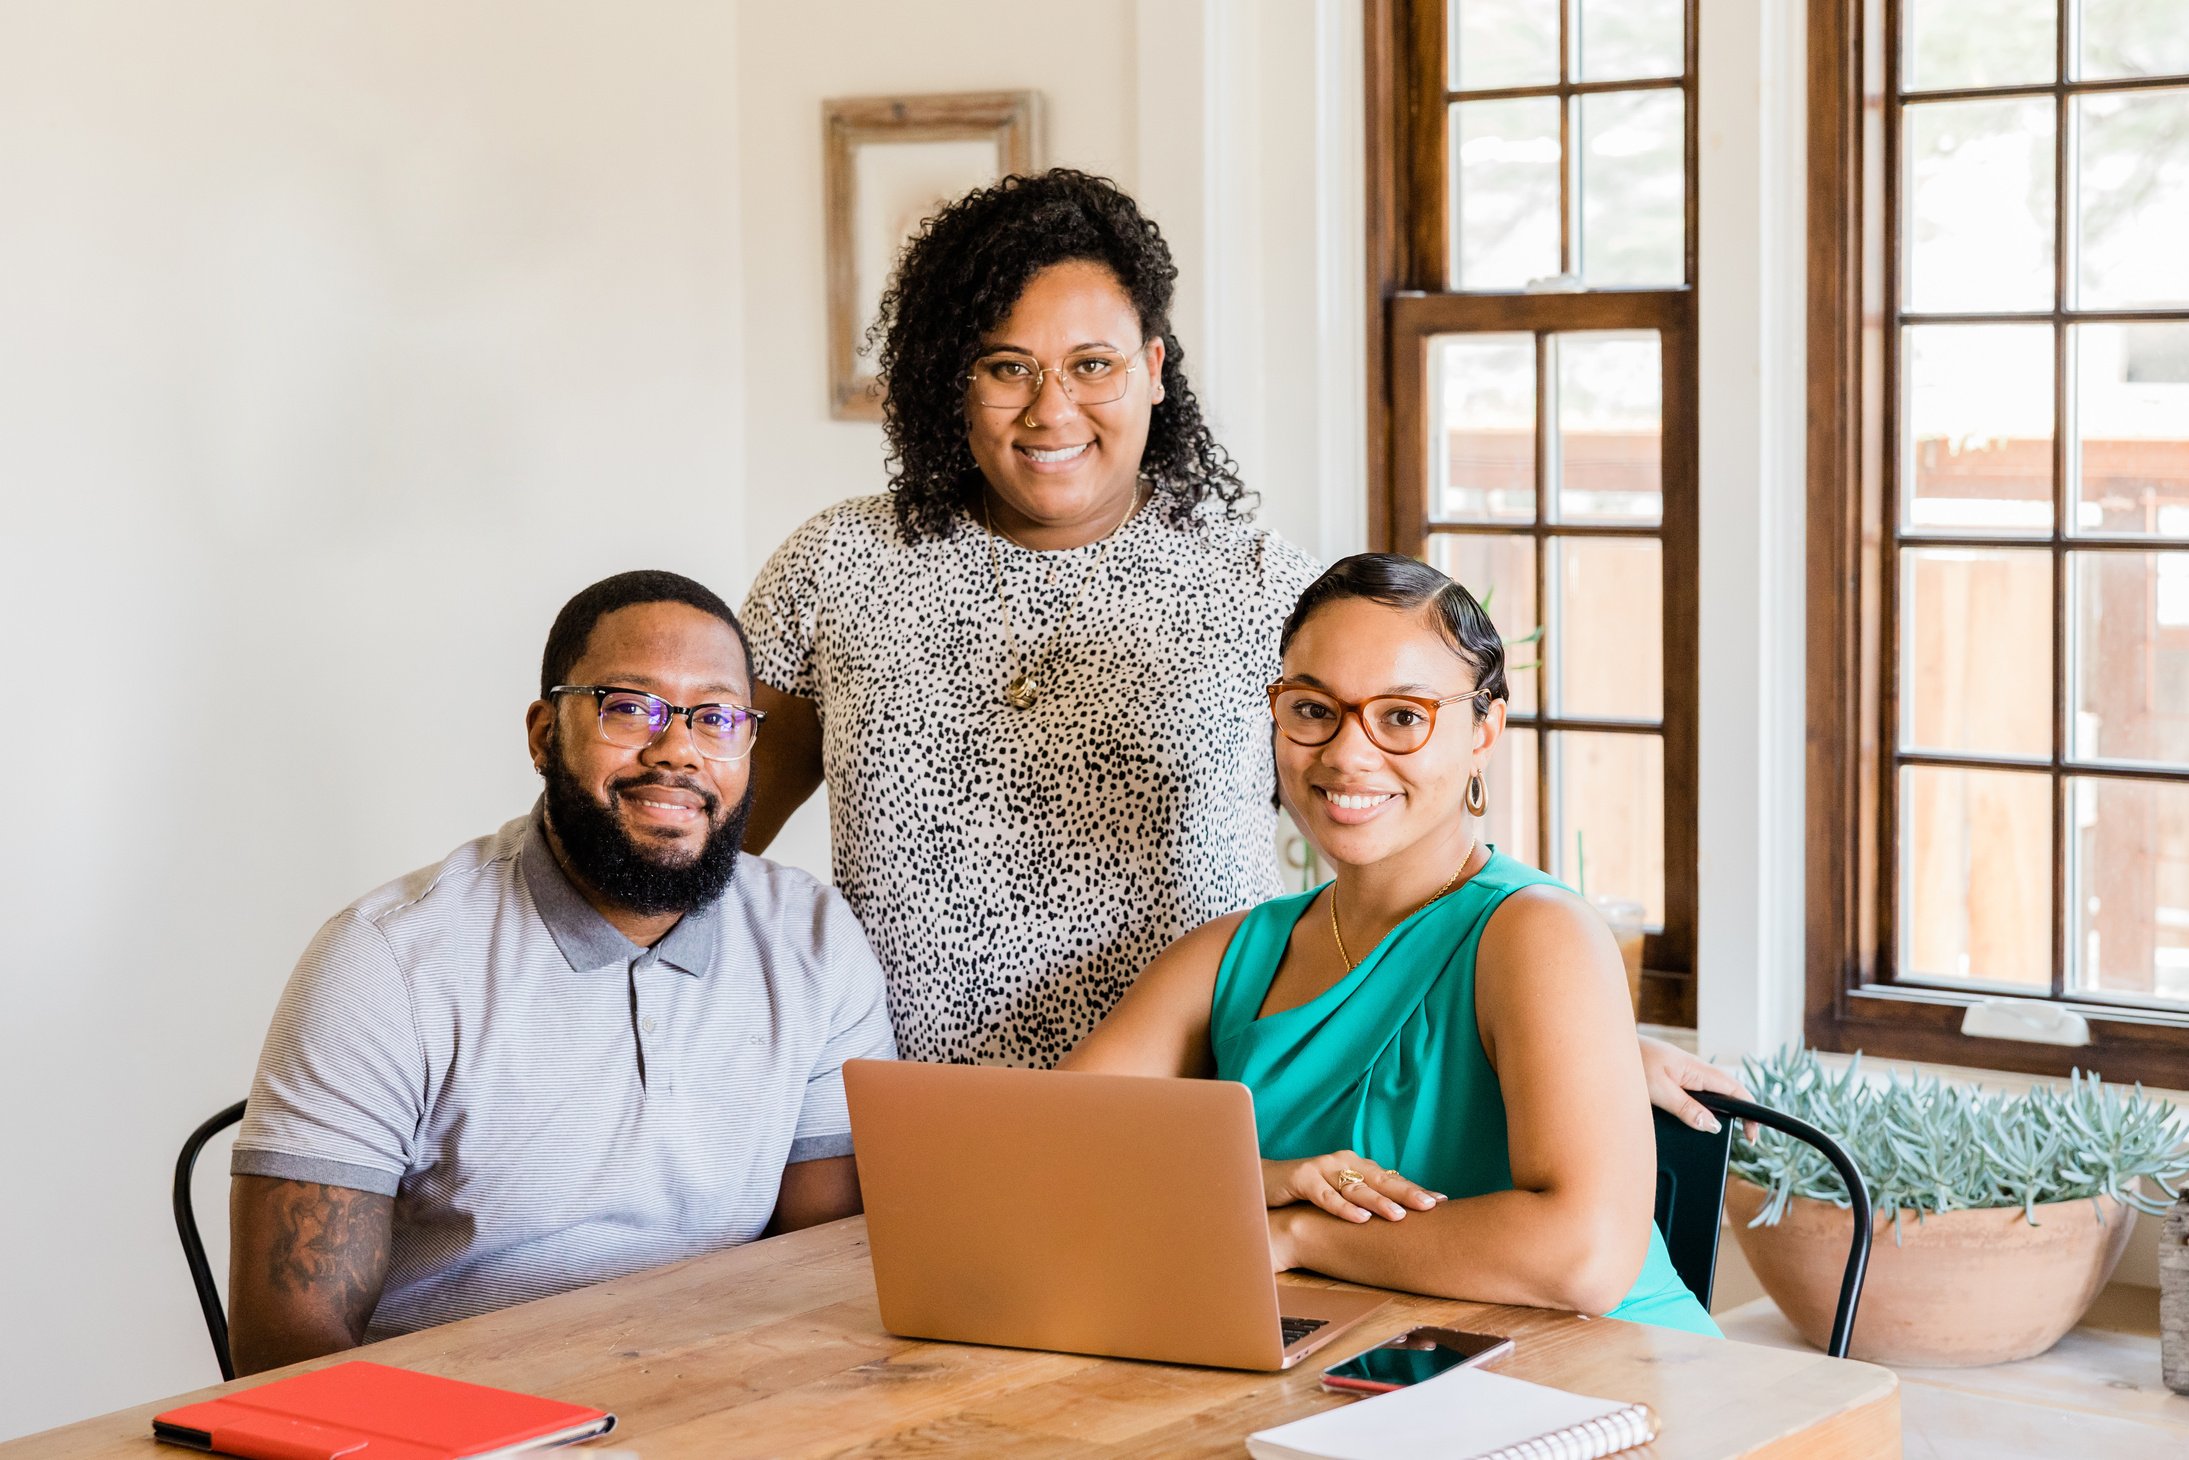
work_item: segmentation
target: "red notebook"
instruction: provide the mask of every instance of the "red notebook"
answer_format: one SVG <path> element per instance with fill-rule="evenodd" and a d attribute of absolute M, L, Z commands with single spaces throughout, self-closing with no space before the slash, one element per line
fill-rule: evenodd
<path fill-rule="evenodd" d="M 587 1439 L 609 1432 L 616 1422 L 608 1412 L 363 1361 L 350 1361 L 169 1411 L 154 1418 L 154 1436 L 161 1441 L 251 1460 L 484 1460 Z"/>

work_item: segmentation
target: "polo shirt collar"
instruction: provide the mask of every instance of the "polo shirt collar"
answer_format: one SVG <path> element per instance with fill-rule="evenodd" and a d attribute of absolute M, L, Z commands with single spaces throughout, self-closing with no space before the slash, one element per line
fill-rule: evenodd
<path fill-rule="evenodd" d="M 572 971 L 582 972 L 656 959 L 691 976 L 704 976 L 716 962 L 720 923 L 720 898 L 687 913 L 652 950 L 638 946 L 600 915 L 568 879 L 545 836 L 544 800 L 535 804 L 519 857 L 520 870 L 541 919 Z"/>

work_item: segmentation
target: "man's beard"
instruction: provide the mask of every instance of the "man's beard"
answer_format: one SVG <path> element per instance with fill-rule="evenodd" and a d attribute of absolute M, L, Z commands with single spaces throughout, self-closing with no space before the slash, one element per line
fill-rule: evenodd
<path fill-rule="evenodd" d="M 568 770 L 558 746 L 550 745 L 545 768 L 545 795 L 548 819 L 572 871 L 596 892 L 623 910 L 641 915 L 690 912 L 717 899 L 730 882 L 754 796 L 751 785 L 732 814 L 718 826 L 712 826 L 721 798 L 698 782 L 654 771 L 611 782 L 610 800 L 648 785 L 677 787 L 700 795 L 711 829 L 696 856 L 671 862 L 627 835 L 612 807 L 596 800 Z"/>

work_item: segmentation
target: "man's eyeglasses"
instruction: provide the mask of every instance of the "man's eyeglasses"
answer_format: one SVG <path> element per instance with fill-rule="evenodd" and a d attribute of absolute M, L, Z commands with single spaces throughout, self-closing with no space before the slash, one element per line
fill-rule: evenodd
<path fill-rule="evenodd" d="M 750 752 L 764 712 L 735 704 L 711 703 L 689 707 L 677 706 L 649 693 L 615 686 L 558 685 L 549 690 L 550 699 L 568 694 L 586 694 L 596 698 L 601 737 L 610 744 L 635 749 L 649 746 L 667 730 L 675 717 L 684 718 L 698 754 L 711 760 L 736 761 Z"/>
<path fill-rule="evenodd" d="M 1325 692 L 1284 679 L 1266 687 L 1276 728 L 1294 743 L 1312 747 L 1328 744 L 1337 736 L 1347 716 L 1356 717 L 1370 742 L 1388 754 L 1410 754 L 1422 748 L 1433 735 L 1438 709 L 1446 705 L 1475 699 L 1488 691 L 1483 688 L 1439 699 L 1402 695 L 1384 695 L 1357 702 L 1344 701 Z"/>
<path fill-rule="evenodd" d="M 1012 352 L 989 353 L 977 360 L 969 377 L 974 400 L 983 406 L 1024 410 L 1035 404 L 1047 379 L 1054 375 L 1068 399 L 1081 406 L 1109 403 L 1121 399 L 1146 347 L 1145 341 L 1128 354 L 1102 349 L 1082 350 L 1045 369 L 1033 356 Z"/>

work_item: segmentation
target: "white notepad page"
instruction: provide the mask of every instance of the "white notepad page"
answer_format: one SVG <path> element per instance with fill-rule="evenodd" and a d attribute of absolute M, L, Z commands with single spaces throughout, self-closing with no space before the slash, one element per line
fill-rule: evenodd
<path fill-rule="evenodd" d="M 1646 1442 L 1654 1435 L 1654 1422 L 1617 1426 L 1605 1422 L 1637 1407 L 1625 1402 L 1583 1396 L 1478 1369 L 1464 1367 L 1394 1392 L 1364 1399 L 1250 1436 L 1247 1450 L 1257 1460 L 1405 1460 L 1416 1455 L 1443 1460 L 1474 1460 L 1564 1431 L 1582 1429 L 1575 1447 L 1541 1450 L 1544 1455 L 1599 1456 Z M 1592 1444 L 1583 1438 L 1591 1421 L 1596 1421 Z"/>

